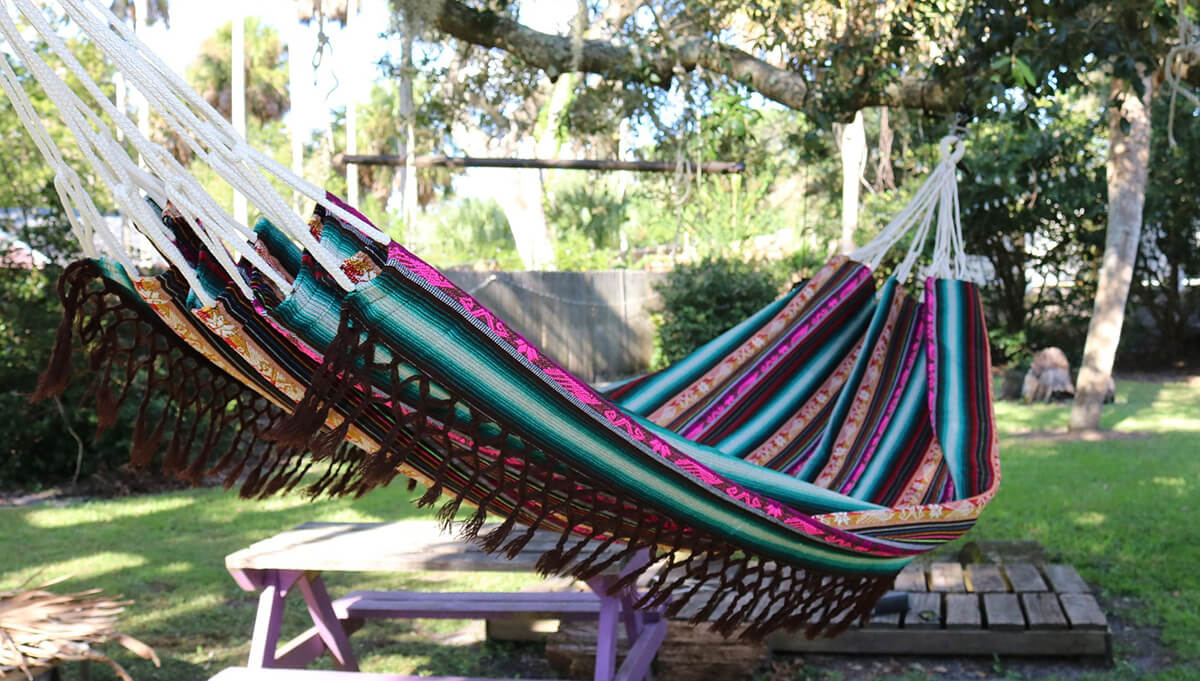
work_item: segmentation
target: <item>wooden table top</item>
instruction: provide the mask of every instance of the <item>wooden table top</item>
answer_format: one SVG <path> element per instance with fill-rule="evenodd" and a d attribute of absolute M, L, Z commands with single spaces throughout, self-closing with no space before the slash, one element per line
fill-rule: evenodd
<path fill-rule="evenodd" d="M 487 554 L 475 543 L 461 540 L 452 532 L 443 534 L 439 523 L 432 521 L 403 521 L 390 523 L 350 523 L 308 522 L 247 547 L 226 557 L 226 567 L 230 569 L 257 569 L 367 572 L 416 571 L 428 570 L 453 571 L 534 572 L 538 557 L 556 545 L 559 537 L 557 533 L 539 531 L 514 559 L 508 560 L 502 553 Z M 482 537 L 495 524 L 489 524 L 479 533 Z M 511 536 L 516 537 L 524 528 L 517 527 Z M 619 572 L 619 566 L 614 565 L 612 572 Z M 622 547 L 609 549 L 615 552 Z"/>

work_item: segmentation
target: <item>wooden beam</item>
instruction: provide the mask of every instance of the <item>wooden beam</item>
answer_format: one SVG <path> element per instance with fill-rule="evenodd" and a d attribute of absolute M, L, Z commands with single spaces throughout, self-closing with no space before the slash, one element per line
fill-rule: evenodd
<path fill-rule="evenodd" d="M 455 157 L 440 155 L 422 155 L 414 157 L 413 164 L 416 168 L 442 167 L 447 168 L 511 168 L 534 169 L 572 169 L 606 171 L 673 172 L 680 168 L 686 172 L 695 172 L 696 165 L 686 160 L 678 164 L 673 161 L 642 161 L 509 158 Z M 392 154 L 337 154 L 332 161 L 337 168 L 344 164 L 406 166 L 406 157 Z M 744 162 L 722 161 L 699 163 L 699 170 L 705 173 L 728 174 L 744 172 L 745 166 Z"/>

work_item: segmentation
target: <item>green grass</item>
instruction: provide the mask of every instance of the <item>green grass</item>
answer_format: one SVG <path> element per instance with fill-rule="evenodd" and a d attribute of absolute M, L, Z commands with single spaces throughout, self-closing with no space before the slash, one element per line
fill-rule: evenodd
<path fill-rule="evenodd" d="M 1196 521 L 1200 504 L 1200 383 L 1196 378 L 1188 383 L 1122 382 L 1117 404 L 1106 407 L 1103 426 L 1119 432 L 1146 433 L 1145 439 L 1064 442 L 1001 438 L 1002 482 L 996 500 L 984 513 L 971 539 L 1033 539 L 1044 545 L 1054 558 L 1075 565 L 1087 581 L 1098 586 L 1115 614 L 1143 626 L 1162 627 L 1162 640 L 1180 659 L 1200 661 L 1200 533 Z M 1065 428 L 1068 408 L 1055 406 L 1020 406 L 1002 402 L 997 409 L 997 420 L 1004 432 Z"/>
<path fill-rule="evenodd" d="M 0 510 L 0 589 L 65 575 L 74 576 L 55 590 L 98 588 L 134 600 L 124 615 L 123 630 L 155 647 L 164 665 L 158 670 L 111 645 L 109 651 L 139 679 L 204 679 L 226 666 L 245 663 L 257 598 L 236 586 L 224 568 L 224 556 L 257 541 L 308 520 L 363 522 L 432 517 L 433 509 L 418 510 L 413 502 L 420 492 L 407 493 L 399 486 L 377 491 L 357 501 L 312 501 L 297 495 L 263 501 L 245 501 L 224 490 L 198 490 L 110 500 Z M 464 623 L 453 621 L 424 621 L 369 626 L 354 637 L 359 650 L 372 651 L 363 661 L 363 670 L 470 675 L 487 671 L 488 658 L 521 653 L 491 644 L 456 649 L 429 644 L 430 635 L 451 631 Z M 325 575 L 331 593 L 361 588 L 389 588 L 457 590 L 514 590 L 537 581 L 537 576 L 505 573 L 421 573 L 357 575 L 341 573 Z M 298 633 L 311 625 L 298 595 L 292 595 L 284 621 L 285 636 Z M 107 669 L 92 669 L 101 678 L 110 678 Z"/>
<path fill-rule="evenodd" d="M 1153 675 L 1165 680 L 1196 678 L 1200 655 L 1200 532 L 1195 521 L 1200 505 L 1200 380 L 1170 383 L 1123 382 L 1118 385 L 1118 403 L 1105 409 L 1105 428 L 1147 434 L 1144 439 L 1068 442 L 1016 438 L 1015 433 L 1066 427 L 1067 407 L 999 404 L 996 415 L 1002 431 L 1003 481 L 998 495 L 968 539 L 1035 539 L 1056 559 L 1073 564 L 1099 591 L 1110 613 L 1142 627 L 1155 627 L 1174 661 Z M 224 666 L 245 663 L 256 598 L 235 586 L 223 567 L 223 556 L 258 540 L 308 520 L 373 521 L 431 517 L 431 512 L 415 509 L 412 495 L 398 487 L 374 492 L 361 500 L 311 502 L 298 496 L 251 503 L 221 490 L 201 490 L 116 500 L 0 509 L 0 589 L 71 573 L 74 577 L 59 589 L 97 587 L 135 600 L 125 615 L 124 630 L 154 646 L 164 661 L 160 671 L 123 653 L 116 656 L 140 679 L 205 679 Z M 404 673 L 546 675 L 536 649 L 490 644 L 456 647 L 435 645 L 430 638 L 461 625 L 455 622 L 373 623 L 353 638 L 366 670 Z M 532 575 L 415 573 L 378 575 L 327 575 L 332 593 L 354 588 L 516 589 L 536 580 Z M 1093 676 L 1110 680 L 1142 678 L 1143 672 L 1130 661 L 1135 651 L 1118 643 L 1116 668 Z M 285 634 L 304 629 L 303 607 L 290 607 Z M 108 678 L 106 670 L 92 669 L 97 677 Z"/>

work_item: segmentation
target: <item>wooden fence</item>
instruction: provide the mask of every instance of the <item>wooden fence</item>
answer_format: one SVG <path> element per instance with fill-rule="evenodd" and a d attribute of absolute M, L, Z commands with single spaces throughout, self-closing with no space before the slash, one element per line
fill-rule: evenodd
<path fill-rule="evenodd" d="M 647 372 L 652 357 L 654 329 L 650 316 L 658 301 L 652 285 L 666 276 L 660 273 L 625 270 L 574 272 L 493 272 L 466 270 L 449 270 L 444 273 L 455 283 L 496 313 L 512 327 L 577 376 L 592 383 L 610 381 Z"/>

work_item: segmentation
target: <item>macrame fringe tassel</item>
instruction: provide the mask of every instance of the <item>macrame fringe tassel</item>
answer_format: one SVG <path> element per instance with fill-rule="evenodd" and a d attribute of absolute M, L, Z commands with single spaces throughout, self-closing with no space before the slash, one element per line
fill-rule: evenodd
<path fill-rule="evenodd" d="M 540 529 L 559 533 L 557 545 L 538 559 L 538 572 L 590 579 L 648 549 L 654 560 L 630 572 L 612 588 L 616 591 L 644 582 L 639 608 L 664 607 L 669 615 L 679 614 L 692 600 L 701 603 L 692 620 L 709 622 L 720 634 L 756 640 L 779 628 L 803 629 L 808 636 L 834 635 L 869 616 L 874 604 L 891 585 L 895 576 L 838 574 L 778 563 L 768 556 L 749 554 L 725 537 L 683 525 L 666 509 L 600 484 L 568 460 L 518 436 L 514 430 L 450 388 L 452 383 L 424 371 L 401 378 L 400 366 L 414 366 L 400 349 L 390 345 L 346 308 L 343 312 L 338 334 L 326 351 L 324 362 L 295 411 L 267 434 L 291 446 L 307 446 L 320 455 L 336 445 L 351 423 L 366 419 L 391 424 L 376 452 L 360 453 L 362 490 L 390 482 L 401 465 L 414 466 L 433 483 L 418 503 L 426 506 L 446 497 L 437 517 L 449 526 L 465 503 L 475 508 L 459 527 L 460 537 L 478 542 L 485 551 L 516 555 Z M 336 408 L 346 421 L 334 430 L 321 430 Z M 482 534 L 487 517 L 502 517 L 500 525 Z M 431 397 L 434 386 L 453 395 L 449 400 Z"/>
<path fill-rule="evenodd" d="M 122 407 L 136 404 L 129 464 L 147 468 L 161 451 L 160 470 L 194 484 L 218 475 L 226 489 L 240 484 L 240 496 L 260 498 L 296 489 L 315 463 L 324 463 L 328 470 L 304 490 L 310 494 L 344 494 L 356 488 L 355 449 L 347 443 L 333 448 L 324 456 L 313 456 L 303 448 L 276 444 L 262 436 L 288 414 L 217 367 L 174 335 L 141 300 L 136 299 L 126 288 L 109 281 L 96 261 L 82 260 L 69 265 L 60 278 L 57 291 L 64 310 L 51 357 L 31 398 L 34 402 L 61 395 L 70 381 L 75 348 L 81 349 L 91 381 L 83 399 L 90 399 L 97 413 L 97 436 L 117 423 Z M 213 464 L 208 463 L 215 452 L 223 452 Z"/>

